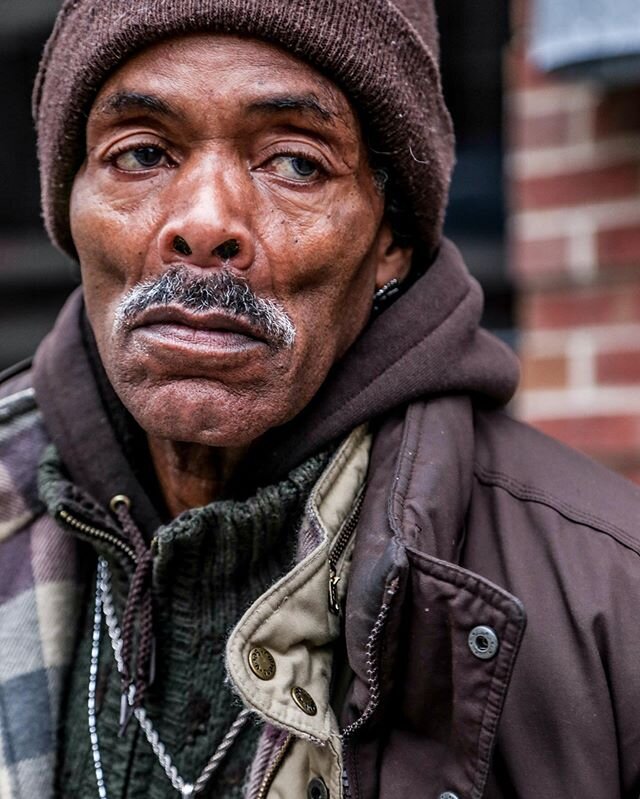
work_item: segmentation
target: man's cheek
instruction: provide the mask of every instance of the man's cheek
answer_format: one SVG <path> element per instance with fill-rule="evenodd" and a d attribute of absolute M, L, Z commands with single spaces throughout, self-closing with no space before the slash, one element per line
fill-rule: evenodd
<path fill-rule="evenodd" d="M 81 258 L 84 254 L 94 260 L 105 257 L 107 268 L 110 262 L 126 264 L 133 260 L 145 259 L 152 246 L 154 232 L 157 228 L 160 211 L 157 201 L 150 199 L 144 201 L 100 189 L 100 180 L 97 186 L 91 183 L 89 174 L 84 174 L 77 179 L 72 192 L 70 211 L 71 230 L 75 246 Z"/>
<path fill-rule="evenodd" d="M 81 259 L 81 269 L 84 297 L 87 314 L 92 327 L 97 338 L 110 334 L 119 300 L 124 291 L 125 281 L 124 275 L 103 260 L 95 261 L 90 257 Z"/>

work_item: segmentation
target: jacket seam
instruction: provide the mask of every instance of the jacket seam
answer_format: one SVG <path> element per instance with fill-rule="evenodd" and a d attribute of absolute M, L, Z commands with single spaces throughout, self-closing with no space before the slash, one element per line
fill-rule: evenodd
<path fill-rule="evenodd" d="M 388 503 L 388 515 L 394 535 L 398 542 L 405 546 L 407 542 L 403 540 L 402 532 L 405 525 L 405 487 L 413 483 L 416 463 L 417 447 L 409 447 L 409 440 L 415 440 L 412 431 L 413 424 L 417 424 L 419 434 L 421 432 L 423 420 L 423 414 L 419 414 L 418 422 L 414 422 L 413 415 L 409 408 L 404 426 L 395 473 L 394 487 L 389 496 Z M 410 479 L 403 484 L 402 476 L 408 466 Z M 395 511 L 397 506 L 402 518 L 396 518 Z M 403 463 L 403 453 L 408 453 L 407 458 L 408 463 Z"/>
<path fill-rule="evenodd" d="M 534 503 L 546 506 L 571 522 L 576 523 L 607 535 L 636 554 L 640 556 L 640 544 L 632 540 L 625 530 L 610 523 L 598 516 L 583 511 L 553 495 L 530 487 L 501 472 L 495 472 L 476 465 L 474 472 L 477 481 L 486 486 L 493 486 L 503 490 L 517 500 Z"/>

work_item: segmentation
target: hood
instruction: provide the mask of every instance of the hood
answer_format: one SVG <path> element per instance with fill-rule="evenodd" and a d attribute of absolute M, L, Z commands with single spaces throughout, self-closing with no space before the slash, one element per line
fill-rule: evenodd
<path fill-rule="evenodd" d="M 337 362 L 314 399 L 293 421 L 266 434 L 247 457 L 246 475 L 255 486 L 278 480 L 310 456 L 329 447 L 361 423 L 374 420 L 417 399 L 452 393 L 470 395 L 476 404 L 499 407 L 510 400 L 517 384 L 518 370 L 516 356 L 496 338 L 479 327 L 483 304 L 482 291 L 467 271 L 456 247 L 445 239 L 435 262 L 413 286 L 369 325 L 344 357 Z M 104 505 L 115 492 L 141 498 L 136 503 L 142 525 L 156 527 L 159 520 L 157 487 L 150 484 L 149 465 L 142 432 L 116 398 L 100 365 L 85 322 L 82 295 L 79 290 L 72 295 L 51 332 L 37 352 L 34 364 L 34 384 L 47 429 L 73 479 Z"/>
<path fill-rule="evenodd" d="M 374 420 L 417 399 L 455 393 L 469 394 L 477 405 L 502 406 L 513 397 L 519 378 L 519 366 L 515 354 L 494 336 L 480 327 L 484 296 L 479 285 L 470 275 L 455 245 L 444 239 L 437 258 L 422 277 L 390 307 L 371 323 L 344 357 L 335 366 L 314 399 L 296 419 L 266 436 L 259 448 L 264 470 L 275 472 L 299 462 L 364 422 Z"/>

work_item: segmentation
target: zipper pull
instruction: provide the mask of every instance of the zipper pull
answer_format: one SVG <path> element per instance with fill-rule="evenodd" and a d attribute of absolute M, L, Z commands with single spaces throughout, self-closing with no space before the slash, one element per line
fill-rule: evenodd
<path fill-rule="evenodd" d="M 329 571 L 329 610 L 335 615 L 340 615 L 341 609 L 338 596 L 338 586 L 340 579 L 337 575 L 334 567 L 330 564 Z"/>

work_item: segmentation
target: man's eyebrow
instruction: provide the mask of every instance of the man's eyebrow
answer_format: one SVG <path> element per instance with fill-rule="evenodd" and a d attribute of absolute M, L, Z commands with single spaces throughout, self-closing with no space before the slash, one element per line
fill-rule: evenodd
<path fill-rule="evenodd" d="M 279 96 L 268 97 L 252 102 L 247 109 L 251 112 L 274 112 L 295 111 L 305 113 L 310 113 L 325 122 L 334 120 L 337 114 L 320 103 L 316 97 L 312 95 L 277 95 Z"/>
<path fill-rule="evenodd" d="M 117 114 L 123 111 L 133 110 L 144 111 L 149 111 L 163 115 L 173 117 L 177 116 L 176 112 L 165 102 L 157 96 L 149 94 L 127 91 L 119 91 L 106 98 L 99 108 L 99 112 L 107 114 Z"/>

